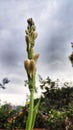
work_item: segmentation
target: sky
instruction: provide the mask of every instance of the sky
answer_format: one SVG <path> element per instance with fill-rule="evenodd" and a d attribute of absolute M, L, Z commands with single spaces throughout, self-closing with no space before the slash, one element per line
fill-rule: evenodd
<path fill-rule="evenodd" d="M 70 44 L 73 40 L 73 1 L 71 0 L 41 0 L 43 1 L 37 0 L 38 1 L 30 0 L 0 0 L 0 83 L 4 77 L 9 77 L 7 78 L 11 81 L 10 83 L 6 85 L 6 89 L 4 90 L 0 89 L 0 96 L 1 102 L 6 102 L 12 103 L 17 105 L 19 104 L 23 105 L 25 104 L 25 100 L 28 93 L 28 91 L 26 87 L 25 89 L 24 82 L 27 78 L 25 69 L 24 68 L 24 61 L 27 57 L 26 49 L 25 36 L 25 31 L 27 27 L 27 19 L 32 17 L 36 25 L 36 30 L 38 33 L 38 37 L 36 41 L 35 48 L 35 52 L 40 52 L 40 56 L 37 65 L 37 79 L 39 73 L 44 79 L 48 76 L 53 79 L 59 78 L 60 79 L 69 80 L 73 80 L 73 69 L 70 62 L 68 58 L 72 51 L 71 44 Z"/>

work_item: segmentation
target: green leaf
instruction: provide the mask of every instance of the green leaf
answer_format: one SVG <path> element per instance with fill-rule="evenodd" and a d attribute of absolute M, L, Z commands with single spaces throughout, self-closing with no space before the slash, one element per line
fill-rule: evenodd
<path fill-rule="evenodd" d="M 31 129 L 32 130 L 34 126 L 37 113 L 38 109 L 41 99 L 42 98 L 40 98 L 34 108 L 33 112 L 33 116 Z"/>
<path fill-rule="evenodd" d="M 29 122 L 29 115 L 26 123 L 26 130 L 28 130 Z"/>

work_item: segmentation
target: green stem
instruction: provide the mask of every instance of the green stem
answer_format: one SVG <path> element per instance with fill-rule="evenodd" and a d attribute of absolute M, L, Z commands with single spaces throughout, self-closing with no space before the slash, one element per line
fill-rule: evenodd
<path fill-rule="evenodd" d="M 28 59 L 32 59 L 33 57 L 33 47 L 30 47 L 28 53 Z"/>
<path fill-rule="evenodd" d="M 28 125 L 26 128 L 26 130 L 32 130 L 32 123 L 33 117 L 34 103 L 34 97 L 35 83 L 35 73 L 32 77 L 31 79 L 29 75 L 28 78 L 29 82 L 30 94 L 30 104 L 29 109 L 30 107 L 29 113 L 27 121 L 28 120 L 27 126 Z"/>
<path fill-rule="evenodd" d="M 32 130 L 34 126 L 33 121 L 34 113 L 33 115 L 34 109 L 34 96 L 35 84 L 35 80 L 36 72 L 33 73 L 33 71 L 30 75 L 30 73 L 27 73 L 28 77 L 29 88 L 30 92 L 30 107 L 29 105 L 30 108 L 27 121 L 26 126 L 26 130 Z M 35 25 L 32 19 L 33 18 L 31 18 L 26 21 L 28 22 L 27 33 L 26 34 L 28 35 L 29 39 L 27 46 L 28 59 L 30 60 L 33 59 L 34 51 L 34 46 L 35 42 L 34 39 L 35 29 Z M 34 30 L 33 28 L 34 26 Z M 35 108 L 37 108 L 36 106 Z M 36 109 L 35 110 L 36 112 Z"/>
<path fill-rule="evenodd" d="M 29 119 L 28 130 L 31 130 L 32 121 L 33 117 L 33 113 L 34 103 L 34 89 L 31 89 L 30 96 L 30 109 L 28 117 Z"/>

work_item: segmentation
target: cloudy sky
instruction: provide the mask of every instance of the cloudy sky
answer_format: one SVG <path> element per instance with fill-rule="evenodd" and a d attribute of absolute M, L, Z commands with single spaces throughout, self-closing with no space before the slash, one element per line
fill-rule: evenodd
<path fill-rule="evenodd" d="M 4 77 L 8 77 L 11 81 L 6 87 L 8 89 L 4 90 L 0 89 L 0 98 L 3 102 L 6 101 L 10 102 L 14 104 L 24 104 L 27 91 L 27 90 L 24 86 L 24 81 L 26 78 L 26 73 L 24 69 L 23 63 L 27 56 L 26 52 L 25 35 L 25 30 L 27 26 L 27 19 L 32 17 L 35 22 L 37 28 L 38 36 L 35 47 L 35 52 L 40 52 L 40 57 L 38 61 L 37 68 L 37 75 L 40 74 L 44 78 L 48 76 L 49 76 L 53 79 L 54 78 L 61 78 L 66 79 L 73 80 L 73 69 L 70 62 L 68 58 L 72 51 L 70 43 L 73 41 L 73 1 L 71 0 L 41 0 L 43 1 L 37 0 L 0 0 L 0 83 Z"/>

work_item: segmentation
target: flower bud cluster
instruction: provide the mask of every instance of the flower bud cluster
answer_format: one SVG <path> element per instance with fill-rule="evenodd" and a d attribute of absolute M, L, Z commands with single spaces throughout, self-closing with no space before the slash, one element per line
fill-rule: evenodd
<path fill-rule="evenodd" d="M 36 63 L 40 54 L 38 53 L 34 55 L 32 59 L 28 59 L 24 61 L 24 66 L 26 70 L 27 74 L 31 75 L 35 74 L 36 70 Z"/>
<path fill-rule="evenodd" d="M 35 88 L 35 83 L 36 69 L 36 63 L 38 59 L 39 55 L 39 53 L 34 54 L 34 50 L 35 40 L 37 38 L 37 34 L 36 29 L 34 22 L 32 18 L 29 18 L 27 21 L 28 24 L 27 29 L 25 32 L 26 32 L 25 40 L 26 40 L 27 51 L 28 57 L 24 62 L 24 66 L 27 73 L 28 78 L 29 88 L 30 90 L 34 88 Z"/>
<path fill-rule="evenodd" d="M 32 59 L 30 60 L 28 59 L 24 61 L 24 66 L 26 70 L 27 74 L 32 75 L 35 73 L 36 69 L 35 61 Z"/>
<path fill-rule="evenodd" d="M 29 18 L 27 21 L 28 24 L 27 29 L 25 32 L 26 32 L 25 41 L 26 39 L 27 48 L 27 52 L 31 51 L 29 50 L 33 48 L 35 43 L 35 38 L 36 40 L 38 33 L 37 35 L 36 28 L 34 22 L 32 18 Z"/>

